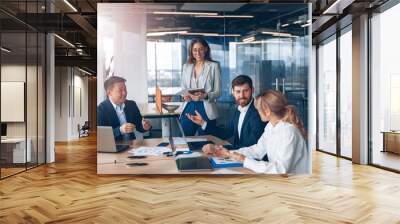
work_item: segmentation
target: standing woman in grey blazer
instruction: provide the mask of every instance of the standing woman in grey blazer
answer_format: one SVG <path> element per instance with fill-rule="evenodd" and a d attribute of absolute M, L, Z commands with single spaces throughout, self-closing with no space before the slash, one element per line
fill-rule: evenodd
<path fill-rule="evenodd" d="M 201 127 L 190 120 L 187 116 L 199 114 L 207 121 L 207 127 L 216 127 L 216 119 L 218 116 L 216 101 L 221 94 L 221 82 L 220 67 L 219 63 L 212 60 L 210 55 L 211 55 L 210 49 L 208 44 L 203 38 L 196 38 L 191 41 L 188 51 L 189 56 L 187 62 L 183 65 L 182 76 L 182 89 L 184 90 L 196 88 L 204 88 L 205 92 L 199 92 L 192 94 L 185 92 L 183 95 L 184 100 L 183 111 L 180 117 L 180 122 L 186 135 L 191 136 L 195 135 L 197 130 L 199 135 L 209 134 L 213 133 L 214 128 L 208 129 L 210 133 L 205 133 Z"/>

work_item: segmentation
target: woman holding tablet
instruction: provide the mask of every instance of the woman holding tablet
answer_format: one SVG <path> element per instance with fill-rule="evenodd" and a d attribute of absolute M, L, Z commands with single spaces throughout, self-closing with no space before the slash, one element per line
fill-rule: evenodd
<path fill-rule="evenodd" d="M 200 126 L 191 121 L 188 117 L 192 115 L 200 114 L 207 122 L 210 127 L 216 126 L 217 108 L 216 101 L 221 93 L 221 85 L 220 68 L 219 64 L 211 59 L 211 52 L 208 44 L 203 38 L 196 38 L 191 41 L 188 51 L 189 58 L 183 66 L 182 75 L 182 84 L 184 104 L 183 107 L 183 111 L 180 117 L 180 121 L 186 136 L 194 136 L 198 130 L 200 135 L 208 134 L 202 130 Z M 212 128 L 208 130 L 214 130 Z"/>

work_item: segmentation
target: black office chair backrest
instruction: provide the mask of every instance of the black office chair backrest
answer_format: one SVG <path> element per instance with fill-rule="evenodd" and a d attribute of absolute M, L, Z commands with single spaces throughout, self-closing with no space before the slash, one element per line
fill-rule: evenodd
<path fill-rule="evenodd" d="M 85 121 L 84 125 L 82 126 L 82 130 L 88 130 L 90 128 L 89 121 Z"/>

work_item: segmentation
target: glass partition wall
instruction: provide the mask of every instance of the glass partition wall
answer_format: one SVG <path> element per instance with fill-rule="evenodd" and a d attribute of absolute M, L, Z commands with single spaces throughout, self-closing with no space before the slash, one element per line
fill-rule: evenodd
<path fill-rule="evenodd" d="M 352 28 L 351 24 L 321 42 L 317 46 L 317 90 L 318 99 L 317 108 L 317 150 L 349 159 L 352 159 Z"/>
<path fill-rule="evenodd" d="M 29 2 L 21 1 L 16 5 L 10 2 L 7 1 L 0 3 L 0 7 L 15 7 L 22 12 L 14 16 L 3 11 L 0 12 L 0 35 L 1 55 L 0 59 L 1 73 L 0 79 L 1 83 L 1 128 L 0 163 L 0 178 L 4 178 L 37 166 L 41 164 L 45 163 L 45 34 L 17 19 L 27 13 L 34 13 L 43 11 L 41 1 Z"/>
<path fill-rule="evenodd" d="M 400 172 L 400 102 L 399 98 L 400 94 L 400 64 L 398 58 L 398 53 L 400 50 L 400 45 L 398 39 L 400 33 L 399 29 L 396 29 L 400 20 L 400 3 L 380 13 L 373 14 L 371 21 L 371 66 L 370 89 L 370 148 L 370 163 L 377 166 L 393 170 Z"/>
<path fill-rule="evenodd" d="M 318 69 L 318 122 L 317 126 L 318 128 L 318 149 L 324 151 L 334 154 L 336 154 L 337 146 L 337 132 L 336 113 L 337 89 L 336 85 L 337 82 L 336 49 L 337 51 L 336 34 L 323 42 L 318 47 L 318 55 L 317 59 Z"/>

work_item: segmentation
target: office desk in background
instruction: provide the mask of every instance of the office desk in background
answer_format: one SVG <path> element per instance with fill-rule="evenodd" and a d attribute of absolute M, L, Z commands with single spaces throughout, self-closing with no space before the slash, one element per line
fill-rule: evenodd
<path fill-rule="evenodd" d="M 400 131 L 384 131 L 380 133 L 384 134 L 383 135 L 383 148 L 382 152 L 390 152 L 398 154 L 400 154 Z"/>
<path fill-rule="evenodd" d="M 97 153 L 97 173 L 100 174 L 210 174 L 227 171 L 239 172 L 242 174 L 254 174 L 254 172 L 246 168 L 226 168 L 216 169 L 209 171 L 187 172 L 180 172 L 177 168 L 175 161 L 175 157 L 157 156 L 149 156 L 143 159 L 132 159 L 126 158 L 134 154 L 128 152 L 133 148 L 135 149 L 141 146 L 155 146 L 162 142 L 168 142 L 168 139 L 164 138 L 158 138 L 154 139 L 135 140 L 131 146 L 131 149 L 118 153 Z M 197 136 L 202 138 L 206 137 L 210 141 L 212 141 L 217 144 L 226 144 L 228 143 L 213 136 Z M 148 163 L 148 165 L 131 167 L 126 165 L 128 163 Z"/>
<path fill-rule="evenodd" d="M 25 138 L 8 138 L 4 139 L 1 139 L 1 159 L 5 161 L 5 163 L 10 164 L 17 164 L 21 163 L 30 162 L 31 160 L 31 150 L 32 142 L 30 138 L 27 138 L 25 143 Z M 25 144 L 27 144 L 26 151 L 25 150 Z"/>
<path fill-rule="evenodd" d="M 175 112 L 171 113 L 167 113 L 169 112 L 163 108 L 162 109 L 162 113 L 158 112 L 156 108 L 156 104 L 154 103 L 145 103 L 143 104 L 138 104 L 139 109 L 143 118 L 149 119 L 152 118 L 161 119 L 162 133 L 162 137 L 167 137 L 171 134 L 170 133 L 172 122 L 176 120 L 176 118 L 179 118 L 181 111 L 182 113 L 182 109 L 180 106 Z M 182 105 L 182 103 L 181 102 L 178 102 L 174 103 L 168 103 L 171 104 Z"/>

